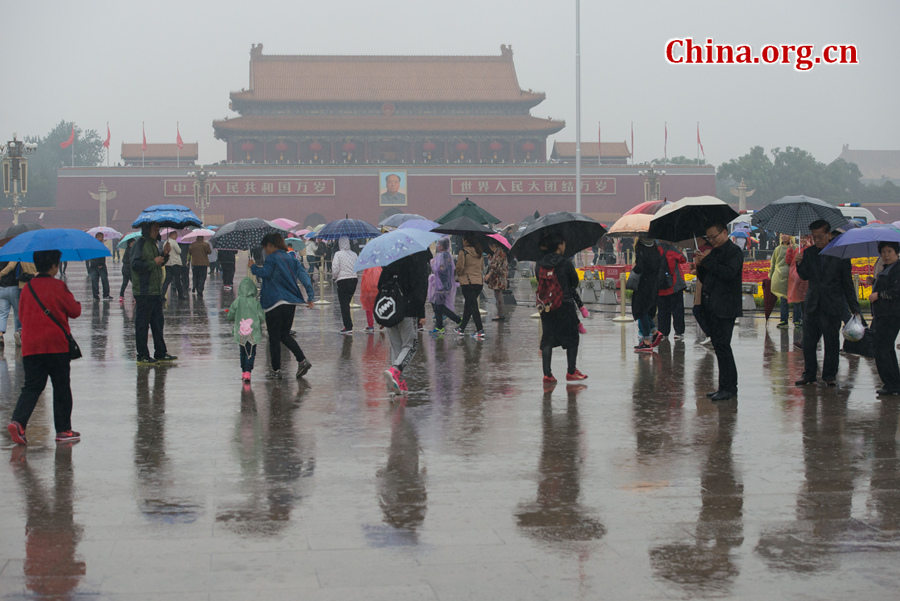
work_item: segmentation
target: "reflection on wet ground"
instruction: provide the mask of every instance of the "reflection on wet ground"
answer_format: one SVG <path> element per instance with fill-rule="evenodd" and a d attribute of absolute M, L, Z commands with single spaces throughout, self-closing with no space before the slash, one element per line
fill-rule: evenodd
<path fill-rule="evenodd" d="M 409 396 L 391 401 L 382 378 L 389 346 L 383 334 L 342 336 L 336 304 L 298 311 L 294 329 L 313 367 L 305 381 L 264 379 L 267 354 L 261 347 L 252 385 L 241 385 L 238 353 L 222 311 L 234 298 L 212 278 L 204 302 L 192 300 L 166 307 L 168 349 L 182 358 L 171 368 L 135 367 L 132 304 L 84 302 L 84 315 L 72 325 L 86 356 L 73 365 L 74 425 L 85 438 L 75 446 L 55 446 L 49 404 L 41 401 L 30 424 L 28 450 L 1 442 L 7 459 L 0 478 L 0 599 L 437 599 L 896 599 L 900 583 L 900 462 L 897 451 L 899 401 L 875 399 L 877 377 L 871 360 L 842 354 L 838 389 L 791 386 L 803 368 L 795 331 L 781 331 L 757 318 L 743 318 L 734 336 L 741 391 L 737 402 L 715 405 L 704 397 L 716 380 L 714 355 L 693 341 L 666 342 L 650 357 L 633 354 L 634 325 L 613 324 L 606 313 L 587 319 L 579 365 L 590 377 L 586 387 L 541 388 L 538 323 L 527 306 L 513 308 L 510 321 L 489 327 L 486 341 L 422 335 L 419 355 L 408 373 Z M 10 336 L 0 358 L 0 414 L 9 417 L 25 374 Z M 68 282 L 78 298 L 90 299 L 82 265 L 70 265 Z"/>

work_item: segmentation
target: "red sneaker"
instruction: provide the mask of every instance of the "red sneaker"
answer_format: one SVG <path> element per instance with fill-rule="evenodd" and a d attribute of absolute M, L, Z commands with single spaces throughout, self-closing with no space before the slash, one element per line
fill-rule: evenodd
<path fill-rule="evenodd" d="M 578 370 L 577 369 L 572 373 L 567 373 L 566 377 L 567 381 L 578 381 L 587 379 L 587 376 Z"/>
<path fill-rule="evenodd" d="M 19 445 L 27 445 L 27 441 L 24 427 L 20 423 L 13 421 L 8 424 L 7 428 L 13 442 Z"/>
<path fill-rule="evenodd" d="M 557 383 L 557 379 L 552 375 L 548 376 L 543 376 L 543 383 L 546 384 L 553 384 Z"/>
<path fill-rule="evenodd" d="M 659 345 L 665 337 L 661 332 L 657 331 L 653 338 L 651 343 L 651 347 L 655 347 Z"/>
<path fill-rule="evenodd" d="M 56 442 L 74 442 L 80 440 L 80 432 L 69 430 L 68 431 L 58 432 L 55 438 Z"/>
<path fill-rule="evenodd" d="M 634 347 L 635 352 L 653 352 L 653 346 L 642 341 L 640 344 Z"/>
<path fill-rule="evenodd" d="M 399 391 L 403 393 L 409 392 L 408 391 L 408 387 L 407 383 L 405 379 L 400 379 L 399 384 Z"/>
<path fill-rule="evenodd" d="M 385 381 L 389 392 L 401 392 L 401 372 L 396 367 L 392 367 L 384 372 Z"/>

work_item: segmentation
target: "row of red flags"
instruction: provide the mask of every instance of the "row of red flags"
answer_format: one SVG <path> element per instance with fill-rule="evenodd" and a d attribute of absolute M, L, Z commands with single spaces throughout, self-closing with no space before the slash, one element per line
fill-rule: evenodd
<path fill-rule="evenodd" d="M 73 123 L 70 135 L 68 139 L 60 143 L 60 148 L 64 149 L 69 147 L 74 143 L 75 137 L 75 132 L 74 125 Z M 184 144 L 180 132 L 180 128 L 178 124 L 176 126 L 176 145 L 178 149 L 183 149 Z M 147 139 L 143 123 L 142 125 L 142 151 L 147 151 Z M 108 122 L 107 124 L 107 137 L 103 143 L 103 147 L 108 149 L 110 145 L 111 134 Z"/>
<path fill-rule="evenodd" d="M 705 150 L 703 147 L 700 136 L 699 123 L 697 124 L 696 141 L 700 152 L 705 159 Z M 664 124 L 664 156 L 667 156 L 667 148 L 668 134 L 667 121 Z M 633 121 L 631 124 L 631 154 L 634 158 L 634 132 Z M 598 143 L 601 139 L 601 131 L 598 126 Z"/>

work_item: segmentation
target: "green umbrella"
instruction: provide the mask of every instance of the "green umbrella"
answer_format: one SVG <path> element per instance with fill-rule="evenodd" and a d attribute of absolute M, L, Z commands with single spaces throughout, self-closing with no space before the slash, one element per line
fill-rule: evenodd
<path fill-rule="evenodd" d="M 468 217 L 474 221 L 481 224 L 490 224 L 499 223 L 501 220 L 497 218 L 467 198 L 445 214 L 434 221 L 442 224 L 460 217 Z"/>

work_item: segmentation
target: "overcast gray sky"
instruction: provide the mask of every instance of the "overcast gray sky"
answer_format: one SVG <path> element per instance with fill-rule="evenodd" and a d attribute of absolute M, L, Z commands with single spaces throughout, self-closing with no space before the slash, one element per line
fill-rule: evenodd
<path fill-rule="evenodd" d="M 266 54 L 499 54 L 500 43 L 512 44 L 521 87 L 547 92 L 547 99 L 532 111 L 534 115 L 566 119 L 567 126 L 555 139 L 575 140 L 574 0 L 454 0 L 450 1 L 372 0 L 293 1 L 157 0 L 153 2 L 47 1 L 17 2 L 2 1 L 4 58 L 0 97 L 0 136 L 44 134 L 61 119 L 73 120 L 81 127 L 104 132 L 108 120 L 112 131 L 112 161 L 117 161 L 121 142 L 140 142 L 142 120 L 150 142 L 174 142 L 176 120 L 186 141 L 199 141 L 203 163 L 225 158 L 225 144 L 213 138 L 211 121 L 228 115 L 228 92 L 248 86 L 249 45 L 262 42 Z M 584 141 L 595 141 L 600 123 L 605 141 L 630 140 L 630 122 L 634 122 L 636 160 L 649 160 L 663 154 L 663 123 L 669 122 L 668 154 L 694 156 L 697 120 L 708 160 L 716 164 L 743 154 L 753 145 L 771 147 L 799 146 L 827 163 L 837 157 L 844 142 L 861 149 L 900 149 L 900 121 L 896 113 L 899 3 L 894 0 L 790 0 L 649 2 L 582 0 L 582 133 Z M 667 40 L 686 36 L 731 43 L 749 43 L 757 49 L 766 44 L 843 43 L 858 45 L 858 65 L 821 65 L 802 73 L 786 65 L 727 66 L 671 65 L 664 60 Z"/>

